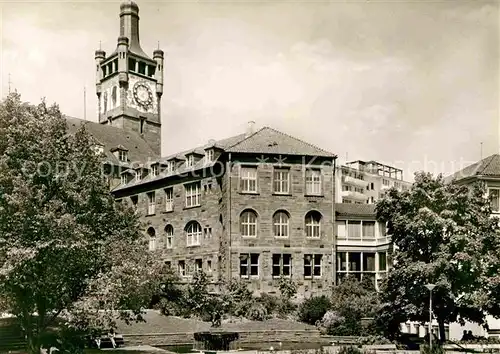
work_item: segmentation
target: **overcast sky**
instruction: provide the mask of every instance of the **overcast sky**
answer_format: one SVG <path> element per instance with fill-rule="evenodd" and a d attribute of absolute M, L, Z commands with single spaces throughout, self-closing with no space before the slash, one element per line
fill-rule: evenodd
<path fill-rule="evenodd" d="M 497 1 L 352 1 L 346 2 L 224 1 L 140 1 L 140 37 L 143 50 L 151 55 L 158 42 L 166 53 L 164 94 L 162 99 L 163 155 L 206 143 L 210 139 L 218 139 L 241 133 L 250 119 L 259 127 L 267 125 L 312 143 L 337 154 L 340 161 L 359 159 L 378 160 L 404 168 L 406 179 L 412 180 L 412 172 L 423 168 L 433 173 L 450 172 L 480 159 L 480 142 L 483 142 L 483 157 L 499 152 L 499 7 Z M 1 3 L 1 97 L 8 92 L 8 75 L 23 99 L 36 103 L 43 97 L 58 103 L 65 114 L 83 118 L 83 87 L 87 87 L 87 119 L 97 121 L 94 68 L 94 52 L 102 40 L 102 47 L 108 54 L 114 50 L 119 32 L 119 1 L 69 1 Z"/>

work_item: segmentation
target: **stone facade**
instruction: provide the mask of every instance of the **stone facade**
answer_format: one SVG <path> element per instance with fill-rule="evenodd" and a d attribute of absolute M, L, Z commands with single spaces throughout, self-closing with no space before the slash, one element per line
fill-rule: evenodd
<path fill-rule="evenodd" d="M 294 279 L 299 286 L 299 293 L 305 295 L 320 291 L 333 283 L 335 268 L 334 244 L 335 187 L 333 161 L 331 157 L 320 159 L 306 168 L 300 157 L 289 156 L 286 164 L 259 163 L 256 155 L 245 154 L 245 156 L 218 154 L 219 163 L 178 175 L 161 178 L 157 181 L 114 191 L 117 199 L 137 198 L 137 211 L 143 216 L 145 233 L 150 239 L 150 247 L 164 261 L 179 272 L 183 279 L 189 280 L 193 273 L 200 268 L 215 282 L 223 280 L 227 282 L 236 278 L 247 283 L 254 292 L 276 292 L 281 273 Z M 256 192 L 245 192 L 241 190 L 241 168 L 249 166 L 256 169 Z M 306 195 L 306 169 L 318 171 L 321 177 L 321 189 L 318 195 Z M 287 171 L 289 187 L 287 193 L 278 194 L 273 189 L 274 182 L 273 178 L 275 169 Z M 256 214 L 255 234 L 251 236 L 242 236 L 242 213 L 249 210 Z M 312 212 L 320 216 L 316 235 L 306 236 L 306 215 Z M 286 235 L 275 237 L 273 217 L 279 211 L 285 212 L 288 217 L 282 227 Z M 199 202 L 194 206 L 187 206 L 187 189 L 194 185 L 199 191 Z M 242 257 L 253 254 L 257 264 L 242 265 Z M 197 226 L 197 242 L 190 241 L 190 227 L 194 222 Z M 316 265 L 306 265 L 305 256 L 318 261 Z M 285 265 L 276 263 L 278 255 L 287 260 Z M 154 192 L 154 210 L 150 203 Z M 256 269 L 254 273 L 247 270 L 251 267 Z M 306 268 L 311 270 L 305 275 Z"/>

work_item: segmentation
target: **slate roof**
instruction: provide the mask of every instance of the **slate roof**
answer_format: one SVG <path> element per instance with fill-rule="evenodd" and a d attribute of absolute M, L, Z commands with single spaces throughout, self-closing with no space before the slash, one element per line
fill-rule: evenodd
<path fill-rule="evenodd" d="M 241 134 L 217 141 L 210 141 L 208 144 L 156 159 L 150 162 L 159 161 L 163 163 L 173 158 L 185 160 L 185 156 L 191 153 L 195 153 L 204 156 L 206 148 L 213 147 L 221 149 L 227 152 L 270 154 L 311 156 L 328 157 L 336 158 L 336 155 L 321 149 L 313 145 L 268 127 L 265 127 L 250 135 Z M 187 167 L 183 164 L 174 171 L 169 173 L 163 172 L 156 176 L 147 175 L 139 181 L 133 180 L 126 184 L 117 186 L 113 191 L 117 191 L 153 182 L 167 177 L 185 174 L 186 172 L 195 171 L 204 168 L 210 168 L 217 162 L 211 162 L 207 163 L 205 159 L 201 158 L 192 167 Z"/>
<path fill-rule="evenodd" d="M 70 133 L 75 132 L 83 125 L 84 125 L 88 133 L 94 137 L 104 148 L 104 152 L 106 156 L 107 161 L 116 165 L 127 165 L 117 159 L 117 158 L 110 150 L 121 146 L 128 149 L 128 158 L 130 162 L 135 162 L 135 163 L 158 159 L 158 155 L 154 152 L 144 139 L 143 139 L 137 134 L 132 133 L 120 128 L 88 121 L 72 117 L 66 116 L 66 119 L 68 123 L 68 129 Z"/>
<path fill-rule="evenodd" d="M 363 204 L 341 203 L 336 203 L 335 208 L 337 216 L 369 216 L 374 217 L 376 216 L 375 209 L 375 204 Z"/>
<path fill-rule="evenodd" d="M 156 176 L 147 175 L 147 176 L 138 181 L 134 179 L 125 185 L 120 185 L 113 189 L 113 191 L 118 191 L 160 180 L 167 177 L 184 174 L 190 171 L 195 171 L 204 168 L 209 168 L 215 165 L 217 162 L 211 162 L 207 163 L 205 159 L 201 158 L 191 167 L 186 167 L 184 164 L 178 167 L 172 172 L 163 172 Z M 245 139 L 245 134 L 240 134 L 235 136 L 210 143 L 206 145 L 163 157 L 157 160 L 163 163 L 173 158 L 176 158 L 180 160 L 185 160 L 185 155 L 195 152 L 200 155 L 205 155 L 205 148 L 210 147 L 217 147 L 223 149 Z"/>
<path fill-rule="evenodd" d="M 269 154 L 292 155 L 314 156 L 323 157 L 336 157 L 336 155 L 313 145 L 269 127 L 264 127 L 242 141 L 241 141 L 228 148 L 226 151 L 231 152 Z"/>
<path fill-rule="evenodd" d="M 473 164 L 468 166 L 461 170 L 445 178 L 446 182 L 458 181 L 462 179 L 477 176 L 481 176 L 500 177 L 500 154 L 494 154 L 483 159 Z"/>

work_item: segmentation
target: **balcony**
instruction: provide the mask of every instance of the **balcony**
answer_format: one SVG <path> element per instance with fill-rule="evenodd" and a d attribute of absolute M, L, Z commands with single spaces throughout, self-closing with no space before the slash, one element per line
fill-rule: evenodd
<path fill-rule="evenodd" d="M 364 201 L 368 200 L 369 197 L 366 195 L 362 193 L 354 191 L 342 191 L 341 193 L 341 197 L 359 201 Z"/>
<path fill-rule="evenodd" d="M 364 189 L 365 188 L 368 186 L 368 182 L 351 176 L 345 176 L 344 179 L 344 183 L 347 184 Z"/>

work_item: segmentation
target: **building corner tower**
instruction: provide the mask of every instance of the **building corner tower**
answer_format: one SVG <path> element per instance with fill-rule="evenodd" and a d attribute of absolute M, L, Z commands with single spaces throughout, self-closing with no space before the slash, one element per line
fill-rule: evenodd
<path fill-rule="evenodd" d="M 125 1 L 120 6 L 120 33 L 115 51 L 107 57 L 105 52 L 99 48 L 95 53 L 96 67 L 96 92 L 98 99 L 98 113 L 99 123 L 118 127 L 128 131 L 140 134 L 157 154 L 161 156 L 161 99 L 163 91 L 164 52 L 159 49 L 154 50 L 152 59 L 141 49 L 139 37 L 139 7 L 134 1 Z"/>

